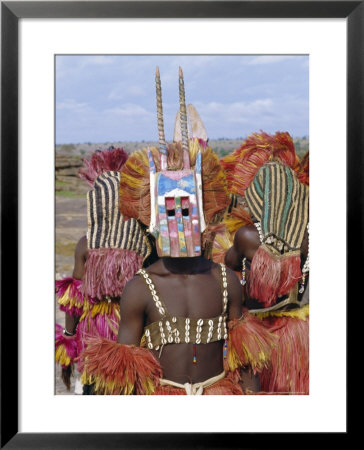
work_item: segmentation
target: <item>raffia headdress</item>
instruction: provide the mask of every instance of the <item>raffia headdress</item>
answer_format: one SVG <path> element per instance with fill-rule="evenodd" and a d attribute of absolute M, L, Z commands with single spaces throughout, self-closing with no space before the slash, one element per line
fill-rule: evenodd
<path fill-rule="evenodd" d="M 120 296 L 127 281 L 134 276 L 136 271 L 140 269 L 144 260 L 150 252 L 150 245 L 140 225 L 135 219 L 124 223 L 119 207 L 119 193 L 120 171 L 129 155 L 122 149 L 117 148 L 93 153 L 91 160 L 84 160 L 85 168 L 79 170 L 79 176 L 90 184 L 92 188 L 87 194 L 88 229 L 87 234 L 88 254 L 85 264 L 83 287 L 84 293 L 91 297 L 100 299 L 106 296 L 116 297 Z"/>
<path fill-rule="evenodd" d="M 250 296 L 257 299 L 267 307 L 271 306 L 279 297 L 288 294 L 302 277 L 300 250 L 308 223 L 309 196 L 308 191 L 308 154 L 301 162 L 296 154 L 293 141 L 289 134 L 278 132 L 273 136 L 263 132 L 254 134 L 247 139 L 241 147 L 222 161 L 227 175 L 229 190 L 233 194 L 243 196 L 260 235 L 261 244 L 253 257 L 247 288 Z"/>

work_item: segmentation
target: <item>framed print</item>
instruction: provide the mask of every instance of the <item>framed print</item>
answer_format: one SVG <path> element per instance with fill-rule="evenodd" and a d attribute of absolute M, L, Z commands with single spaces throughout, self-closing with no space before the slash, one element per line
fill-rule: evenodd
<path fill-rule="evenodd" d="M 362 251 L 362 190 L 363 104 L 363 36 L 364 6 L 362 1 L 290 1 L 286 2 L 264 1 L 203 1 L 19 2 L 1 2 L 2 63 L 1 114 L 1 363 L 1 448 L 165 448 L 237 448 L 278 438 L 309 439 L 311 433 L 338 433 L 338 439 L 348 437 L 347 410 L 347 346 L 346 323 L 348 298 L 354 294 L 362 263 L 354 263 L 354 252 Z M 88 397 L 54 395 L 53 353 L 54 231 L 54 149 L 56 142 L 55 101 L 55 55 L 98 55 L 103 65 L 107 55 L 185 55 L 185 62 L 201 60 L 208 65 L 206 56 L 263 55 L 272 56 L 303 55 L 309 60 L 310 110 L 310 174 L 312 181 L 310 220 L 312 224 L 312 286 L 312 330 L 310 316 L 310 356 L 313 374 L 309 396 L 247 396 L 243 402 L 235 397 L 225 401 L 220 395 L 209 399 L 176 399 L 102 396 Z M 95 66 L 83 65 L 84 76 L 93 77 Z"/>

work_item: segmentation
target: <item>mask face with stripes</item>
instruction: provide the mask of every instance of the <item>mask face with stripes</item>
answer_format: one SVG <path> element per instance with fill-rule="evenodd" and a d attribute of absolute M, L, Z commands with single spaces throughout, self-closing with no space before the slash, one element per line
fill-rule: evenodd
<path fill-rule="evenodd" d="M 157 252 L 160 257 L 195 257 L 201 255 L 201 235 L 204 224 L 202 205 L 201 158 L 201 153 L 197 154 L 195 170 L 189 168 L 177 171 L 167 170 L 156 172 L 154 161 L 149 150 L 151 205 L 151 222 L 148 230 L 155 236 Z"/>
<path fill-rule="evenodd" d="M 309 195 L 307 186 L 299 182 L 294 173 L 289 167 L 278 162 L 270 162 L 260 168 L 251 184 L 247 189 L 245 193 L 247 202 L 252 215 L 260 222 L 262 234 L 263 244 L 270 249 L 273 254 L 280 255 L 300 250 L 304 236 L 308 221 L 308 207 Z"/>

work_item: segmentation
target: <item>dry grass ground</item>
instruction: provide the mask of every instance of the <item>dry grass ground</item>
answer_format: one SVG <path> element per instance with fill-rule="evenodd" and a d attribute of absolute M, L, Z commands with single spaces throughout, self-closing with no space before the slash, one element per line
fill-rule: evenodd
<path fill-rule="evenodd" d="M 55 235 L 55 266 L 56 280 L 72 274 L 74 261 L 74 252 L 78 239 L 86 233 L 87 229 L 86 197 L 83 194 L 82 197 L 69 197 L 60 195 L 56 195 L 56 213 L 55 222 L 56 226 Z M 61 368 L 56 364 L 55 373 L 55 393 L 59 395 L 69 395 L 74 393 L 74 385 L 71 386 L 71 391 L 67 391 L 61 379 Z M 59 308 L 55 299 L 55 318 L 56 322 L 64 326 L 64 320 L 65 314 Z"/>

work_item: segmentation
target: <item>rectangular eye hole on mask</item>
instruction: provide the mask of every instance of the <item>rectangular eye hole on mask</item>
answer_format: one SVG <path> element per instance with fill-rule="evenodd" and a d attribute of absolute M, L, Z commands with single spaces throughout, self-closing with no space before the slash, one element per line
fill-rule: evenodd
<path fill-rule="evenodd" d="M 166 197 L 165 201 L 166 207 L 167 216 L 170 217 L 176 216 L 175 215 L 175 199 L 172 197 Z"/>
<path fill-rule="evenodd" d="M 190 206 L 189 201 L 189 197 L 181 197 L 181 202 L 182 216 L 186 217 L 189 216 L 189 208 Z"/>

